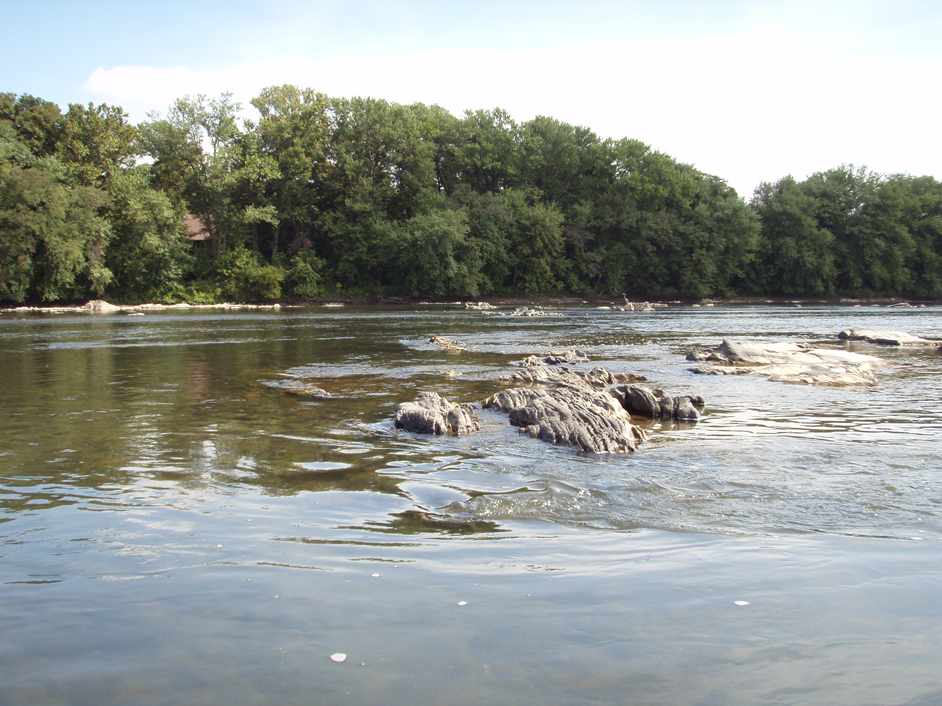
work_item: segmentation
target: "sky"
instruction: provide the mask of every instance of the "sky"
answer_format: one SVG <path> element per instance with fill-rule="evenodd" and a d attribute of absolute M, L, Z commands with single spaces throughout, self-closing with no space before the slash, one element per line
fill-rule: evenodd
<path fill-rule="evenodd" d="M 553 0 L 329 2 L 219 0 L 143 2 L 114 1 L 0 0 L 0 90 L 36 95 L 60 103 L 106 102 L 123 106 L 136 123 L 185 94 L 231 92 L 245 104 L 265 86 L 289 82 L 337 96 L 372 96 L 394 101 L 436 103 L 458 114 L 467 109 L 502 107 L 520 121 L 542 114 L 589 127 L 602 137 L 633 137 L 701 170 L 722 177 L 747 199 L 758 184 L 790 175 L 799 178 L 845 163 L 868 167 L 878 172 L 942 175 L 942 90 L 942 3 L 935 0 L 762 0 L 696 0 L 557 2 Z"/>

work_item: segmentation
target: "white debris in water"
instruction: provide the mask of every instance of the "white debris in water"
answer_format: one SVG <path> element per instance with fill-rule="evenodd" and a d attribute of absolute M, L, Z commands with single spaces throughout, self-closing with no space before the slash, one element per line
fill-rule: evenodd
<path fill-rule="evenodd" d="M 217 543 L 216 548 L 220 549 L 223 548 L 223 544 L 218 544 Z"/>
<path fill-rule="evenodd" d="M 371 574 L 371 577 L 376 578 L 380 577 L 380 573 L 376 572 L 375 572 Z"/>
<path fill-rule="evenodd" d="M 468 605 L 468 602 L 463 600 L 457 602 L 457 605 L 461 607 Z"/>
<path fill-rule="evenodd" d="M 347 657 L 346 653 L 337 652 L 330 655 L 330 661 L 337 663 L 342 663 L 346 661 Z"/>
<path fill-rule="evenodd" d="M 750 605 L 750 601 L 740 600 L 735 600 L 737 601 L 733 601 L 734 605 L 741 607 Z"/>

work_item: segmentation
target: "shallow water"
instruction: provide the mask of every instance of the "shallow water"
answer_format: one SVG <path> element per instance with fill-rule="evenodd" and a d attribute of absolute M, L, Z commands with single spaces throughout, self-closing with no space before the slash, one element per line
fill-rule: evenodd
<path fill-rule="evenodd" d="M 845 327 L 893 328 L 930 336 L 942 336 L 942 308 L 758 307 L 678 308 L 647 315 L 572 308 L 546 319 L 514 319 L 436 305 L 411 308 L 309 308 L 262 314 L 234 313 L 32 317 L 0 315 L 0 704 L 522 704 L 942 704 L 942 475 L 942 357 L 930 351 L 862 348 L 887 359 L 875 389 L 829 389 L 690 373 L 682 354 L 691 343 L 716 343 L 723 337 L 834 342 L 836 332 Z M 478 401 L 497 388 L 511 361 L 541 350 L 573 347 L 590 352 L 592 364 L 641 374 L 672 392 L 704 395 L 708 413 L 698 425 L 651 425 L 651 440 L 632 456 L 585 456 L 519 435 L 500 414 L 484 412 L 482 433 L 464 438 L 428 438 L 395 431 L 390 420 L 396 404 L 430 388 L 458 401 Z M 321 386 L 334 397 L 316 401 L 285 393 L 285 381 Z M 426 341 L 433 334 L 455 338 L 470 351 L 447 354 Z M 329 661 L 335 651 L 350 655 L 342 665 Z"/>

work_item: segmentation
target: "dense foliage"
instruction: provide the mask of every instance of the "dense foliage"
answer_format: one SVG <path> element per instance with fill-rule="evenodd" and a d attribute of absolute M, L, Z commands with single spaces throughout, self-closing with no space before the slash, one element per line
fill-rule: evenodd
<path fill-rule="evenodd" d="M 330 295 L 444 298 L 562 293 L 662 297 L 697 297 L 745 294 L 790 296 L 871 295 L 942 297 L 942 184 L 930 177 L 884 176 L 844 166 L 798 182 L 789 177 L 760 186 L 748 204 L 723 182 L 633 140 L 602 140 L 591 131 L 542 116 L 520 124 L 500 109 L 470 112 L 459 118 L 436 106 L 392 104 L 382 100 L 333 98 L 289 85 L 266 88 L 252 103 L 258 119 L 248 122 L 230 96 L 181 98 L 165 113 L 133 126 L 119 107 L 71 105 L 64 114 L 57 105 L 28 95 L 0 94 L 0 302 L 79 300 L 102 296 L 124 301 L 304 300 Z M 212 237 L 190 241 L 182 224 L 186 213 L 197 215 Z"/>

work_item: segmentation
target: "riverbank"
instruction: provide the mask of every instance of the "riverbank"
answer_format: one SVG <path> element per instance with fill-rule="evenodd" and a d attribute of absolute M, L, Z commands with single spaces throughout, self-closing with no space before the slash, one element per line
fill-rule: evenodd
<path fill-rule="evenodd" d="M 87 313 L 95 314 L 136 313 L 154 313 L 168 311 L 204 310 L 208 311 L 273 310 L 311 306 L 331 307 L 352 306 L 464 306 L 468 304 L 484 303 L 494 307 L 544 306 L 549 307 L 589 307 L 623 306 L 625 302 L 609 298 L 587 298 L 567 296 L 548 296 L 544 297 L 486 297 L 464 300 L 433 301 L 416 298 L 390 297 L 343 297 L 302 302 L 288 301 L 267 304 L 230 302 L 214 303 L 173 303 L 114 304 L 103 300 L 92 300 L 82 305 L 49 305 L 0 307 L 0 314 L 64 314 Z M 881 306 L 901 308 L 916 308 L 942 304 L 940 300 L 910 300 L 887 297 L 859 298 L 838 297 L 830 298 L 806 298 L 730 297 L 710 299 L 654 299 L 649 302 L 657 308 L 668 308 L 674 306 L 696 307 L 773 305 L 778 306 Z"/>

